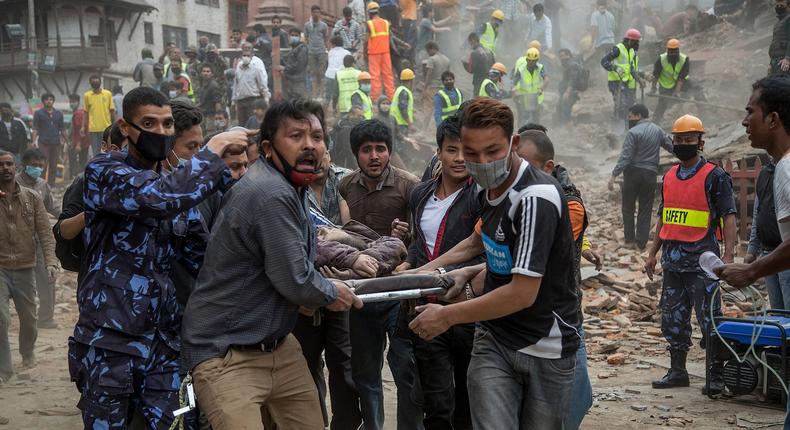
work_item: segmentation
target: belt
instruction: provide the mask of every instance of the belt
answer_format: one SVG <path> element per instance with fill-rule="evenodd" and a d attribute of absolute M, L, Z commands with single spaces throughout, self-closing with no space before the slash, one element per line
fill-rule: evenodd
<path fill-rule="evenodd" d="M 249 345 L 233 345 L 233 348 L 244 351 L 252 351 L 273 352 L 284 342 L 287 336 L 287 335 L 282 337 L 271 342 L 265 343 L 261 343 Z"/>

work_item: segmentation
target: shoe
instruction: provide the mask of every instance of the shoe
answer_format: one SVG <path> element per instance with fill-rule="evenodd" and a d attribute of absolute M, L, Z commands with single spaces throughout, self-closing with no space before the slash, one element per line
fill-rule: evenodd
<path fill-rule="evenodd" d="M 30 369 L 36 367 L 37 363 L 34 354 L 29 355 L 31 356 L 23 357 L 22 364 L 22 368 L 25 369 Z"/>
<path fill-rule="evenodd" d="M 725 387 L 723 377 L 723 362 L 719 360 L 714 360 L 710 367 L 709 372 L 710 379 L 708 380 L 706 385 L 710 385 L 710 393 L 704 385 L 701 391 L 703 395 L 707 395 L 716 396 L 721 394 L 725 391 Z"/>
<path fill-rule="evenodd" d="M 58 329 L 59 325 L 53 320 L 48 320 L 50 321 L 39 321 L 37 324 L 37 328 L 42 329 Z"/>
<path fill-rule="evenodd" d="M 689 377 L 686 368 L 686 363 L 687 351 L 670 351 L 671 357 L 671 366 L 667 374 L 662 379 L 652 382 L 652 387 L 655 389 L 663 389 L 681 387 L 689 387 Z"/>

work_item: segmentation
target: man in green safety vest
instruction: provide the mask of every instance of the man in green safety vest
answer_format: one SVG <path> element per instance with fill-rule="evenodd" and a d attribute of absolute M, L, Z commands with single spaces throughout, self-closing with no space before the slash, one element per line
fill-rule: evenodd
<path fill-rule="evenodd" d="M 337 106 L 338 113 L 342 116 L 347 115 L 352 106 L 351 98 L 352 94 L 360 89 L 359 80 L 359 76 L 361 71 L 355 68 L 355 60 L 353 55 L 346 55 L 343 60 L 343 64 L 344 68 L 337 71 L 335 79 L 337 84 L 338 103 Z"/>
<path fill-rule="evenodd" d="M 499 10 L 493 10 L 490 21 L 483 24 L 478 30 L 480 44 L 494 56 L 496 55 L 496 45 L 499 33 L 499 29 L 505 18 L 503 11 Z"/>
<path fill-rule="evenodd" d="M 395 125 L 395 134 L 396 150 L 400 142 L 409 140 L 408 136 L 413 128 L 414 120 L 414 106 L 413 85 L 415 74 L 411 69 L 405 68 L 400 72 L 400 86 L 396 87 L 390 109 L 390 115 Z"/>
<path fill-rule="evenodd" d="M 350 99 L 352 113 L 361 115 L 366 120 L 372 119 L 373 115 L 372 106 L 372 102 L 369 95 L 371 90 L 371 75 L 367 72 L 363 71 L 358 74 L 358 81 L 359 85 L 358 89 L 353 92 Z"/>
<path fill-rule="evenodd" d="M 488 97 L 500 100 L 506 97 L 507 94 L 503 87 L 502 77 L 506 74 L 506 67 L 501 63 L 494 63 L 489 71 L 488 78 L 483 81 L 480 87 L 477 97 Z"/>
<path fill-rule="evenodd" d="M 667 51 L 660 56 L 654 65 L 651 94 L 659 98 L 653 117 L 653 122 L 660 126 L 665 112 L 668 107 L 676 102 L 665 97 L 679 97 L 688 98 L 692 96 L 698 101 L 706 101 L 702 87 L 689 81 L 690 63 L 688 56 L 680 52 L 680 41 L 676 39 L 670 39 L 666 45 Z M 658 85 L 658 94 L 655 93 Z"/>
<path fill-rule="evenodd" d="M 602 67 L 608 71 L 608 86 L 614 100 L 614 118 L 619 123 L 625 124 L 627 109 L 635 103 L 637 84 L 644 85 L 639 72 L 639 61 L 638 52 L 641 33 L 633 28 L 626 31 L 623 41 L 617 44 L 601 61 Z"/>
<path fill-rule="evenodd" d="M 512 87 L 511 94 L 515 101 L 519 124 L 524 124 L 528 122 L 540 123 L 540 112 L 544 99 L 544 89 L 548 84 L 548 79 L 545 75 L 544 65 L 539 62 L 540 58 L 540 51 L 536 48 L 528 48 L 526 56 L 526 61 L 517 63 L 517 67 L 513 72 L 511 79 L 512 83 Z"/>
<path fill-rule="evenodd" d="M 453 73 L 449 70 L 442 73 L 441 77 L 443 86 L 434 97 L 434 118 L 438 128 L 444 119 L 448 118 L 457 112 L 464 100 L 462 92 L 454 86 L 455 78 Z"/>

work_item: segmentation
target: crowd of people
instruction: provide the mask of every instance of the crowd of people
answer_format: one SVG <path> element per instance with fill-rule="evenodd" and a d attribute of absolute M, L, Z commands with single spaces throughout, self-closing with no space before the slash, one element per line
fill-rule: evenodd
<path fill-rule="evenodd" d="M 562 46 L 553 2 L 531 5 L 526 52 L 508 69 L 497 53 L 517 12 L 512 8 L 481 10 L 476 29 L 465 38 L 470 54 L 460 63 L 472 77 L 472 92 L 459 88 L 441 37 L 457 30 L 453 6 L 440 2 L 417 5 L 352 1 L 332 28 L 315 5 L 304 28 L 283 29 L 275 16 L 269 33 L 263 26 L 231 36 L 239 55 L 232 67 L 206 38 L 184 53 L 171 44 L 157 62 L 147 48 L 133 74 L 139 88 L 103 90 L 101 76 L 90 76 L 88 92 L 68 96 L 73 117 L 68 127 L 51 94 L 43 94 L 30 129 L 5 102 L 0 107 L 0 261 L 0 386 L 14 375 L 8 331 L 12 298 L 20 321 L 19 348 L 23 368 L 36 367 L 35 346 L 38 329 L 54 329 L 55 282 L 60 269 L 77 272 L 79 317 L 68 343 L 69 374 L 81 395 L 78 405 L 86 428 L 170 428 L 182 419 L 189 428 L 383 429 L 385 421 L 383 367 L 386 358 L 396 386 L 398 429 L 578 428 L 592 403 L 581 310 L 581 259 L 600 269 L 604 262 L 584 233 L 590 221 L 582 196 L 559 159 L 540 112 L 549 75 L 540 55 L 555 50 L 562 67 L 557 114 L 567 121 L 590 77 L 584 61 Z M 622 151 L 608 184 L 612 190 L 621 174 L 625 246 L 648 253 L 644 270 L 652 280 L 660 251 L 662 269 L 661 328 L 671 356 L 671 370 L 652 386 L 658 389 L 690 386 L 685 357 L 692 344 L 691 309 L 701 325 L 703 349 L 711 332 L 711 315 L 722 315 L 717 284 L 699 268 L 699 256 L 708 250 L 722 256 L 721 279 L 741 287 L 765 276 L 772 308 L 789 304 L 790 179 L 790 77 L 790 55 L 772 62 L 774 75 L 755 82 L 743 124 L 754 148 L 765 149 L 774 162 L 759 177 L 749 251 L 744 264 L 733 264 L 736 245 L 736 209 L 730 176 L 703 156 L 706 130 L 698 116 L 683 115 L 667 134 L 659 124 L 671 101 L 663 98 L 653 114 L 633 96 L 643 79 L 664 95 L 703 94 L 690 78 L 689 62 L 677 38 L 669 38 L 650 75 L 639 72 L 637 53 L 642 32 L 634 26 L 615 45 L 613 16 L 601 0 L 590 18 L 597 52 L 613 96 L 615 117 L 627 123 Z M 411 275 L 427 275 L 452 281 L 446 292 L 416 299 L 364 302 L 351 285 L 374 278 L 382 287 L 396 289 Z M 655 235 L 649 241 L 661 148 L 680 160 L 663 176 Z M 771 52 L 788 52 L 787 0 L 776 0 L 779 19 Z M 59 206 L 52 194 L 65 147 L 72 180 Z M 415 157 L 417 131 L 436 131 L 431 159 Z M 721 361 L 711 361 L 705 395 L 724 392 Z"/>

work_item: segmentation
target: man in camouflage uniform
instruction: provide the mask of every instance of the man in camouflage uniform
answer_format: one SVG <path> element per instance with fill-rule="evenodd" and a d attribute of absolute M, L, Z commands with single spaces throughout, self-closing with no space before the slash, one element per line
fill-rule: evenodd
<path fill-rule="evenodd" d="M 148 87 L 138 87 L 124 97 L 124 118 L 119 120 L 120 129 L 130 142 L 127 151 L 100 154 L 86 166 L 83 198 L 85 205 L 85 272 L 78 289 L 79 319 L 69 343 L 69 365 L 71 377 L 81 393 L 79 404 L 86 429 L 126 429 L 133 411 L 140 411 L 150 429 L 168 428 L 173 420 L 173 411 L 178 409 L 180 330 L 181 312 L 169 274 L 172 261 L 177 258 L 196 272 L 201 264 L 207 238 L 196 205 L 231 181 L 230 172 L 220 157 L 229 146 L 246 147 L 246 134 L 240 131 L 225 133 L 214 138 L 183 167 L 168 175 L 159 175 L 160 162 L 172 151 L 173 117 L 167 99 L 160 93 Z"/>

